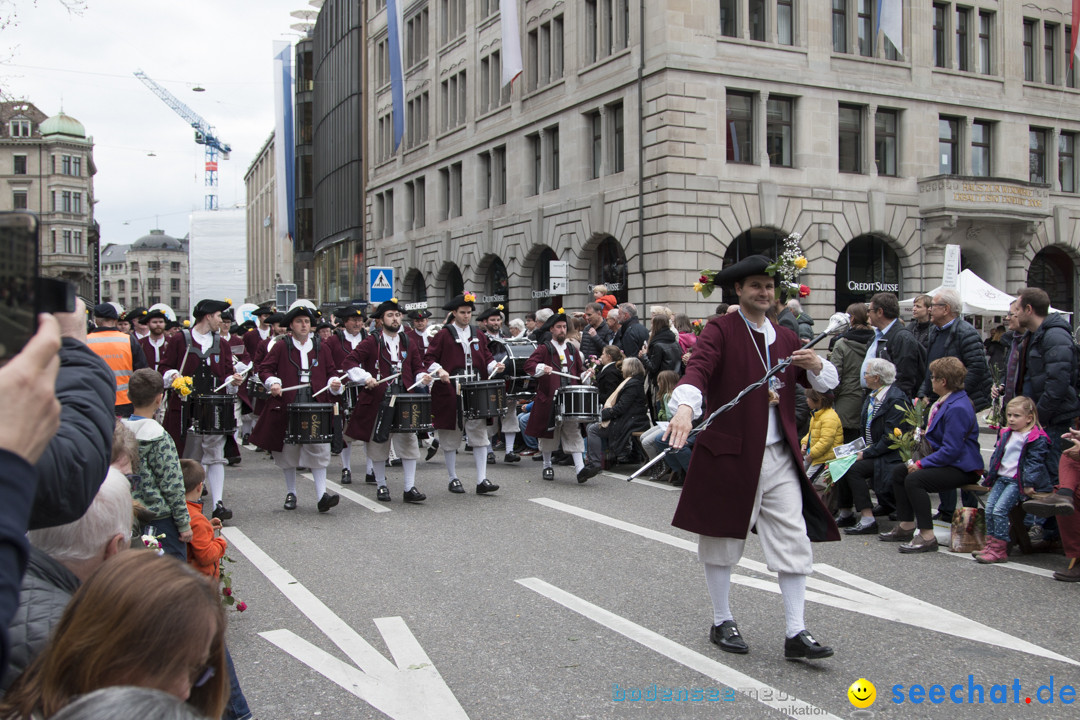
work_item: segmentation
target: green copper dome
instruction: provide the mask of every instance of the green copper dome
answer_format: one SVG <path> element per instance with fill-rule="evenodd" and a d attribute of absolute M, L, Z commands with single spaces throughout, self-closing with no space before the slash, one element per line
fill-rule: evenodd
<path fill-rule="evenodd" d="M 85 138 L 86 134 L 84 126 L 77 120 L 67 115 L 61 111 L 58 115 L 50 117 L 41 123 L 39 128 L 40 132 L 43 137 L 54 135 L 62 135 L 80 138 Z"/>

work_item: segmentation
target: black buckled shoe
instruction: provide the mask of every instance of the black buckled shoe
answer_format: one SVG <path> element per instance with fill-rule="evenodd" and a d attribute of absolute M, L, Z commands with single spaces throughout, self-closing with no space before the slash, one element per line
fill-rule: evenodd
<path fill-rule="evenodd" d="M 504 459 L 504 463 L 516 463 L 521 461 L 521 456 L 514 452 L 510 451 L 505 454 Z"/>
<path fill-rule="evenodd" d="M 449 492 L 457 494 L 461 494 L 466 493 L 459 479 L 455 478 L 449 482 L 448 488 Z"/>
<path fill-rule="evenodd" d="M 332 508 L 338 505 L 340 498 L 338 494 L 324 493 L 317 504 L 318 512 L 323 513 L 327 512 Z"/>
<path fill-rule="evenodd" d="M 389 490 L 387 486 L 381 486 L 377 488 L 376 500 L 382 502 L 390 502 L 391 498 Z"/>
<path fill-rule="evenodd" d="M 376 484 L 377 481 L 373 472 L 369 473 L 366 473 L 365 478 L 365 484 Z"/>
<path fill-rule="evenodd" d="M 351 470 L 342 468 L 341 476 L 341 484 L 344 485 L 352 484 L 352 475 Z"/>
<path fill-rule="evenodd" d="M 250 433 L 245 433 L 243 436 L 242 440 L 242 444 L 245 445 L 249 445 L 250 443 Z"/>
<path fill-rule="evenodd" d="M 439 442 L 437 438 L 433 439 L 427 451 L 425 461 L 430 461 L 436 454 L 439 448 Z"/>
<path fill-rule="evenodd" d="M 542 469 L 542 479 L 548 481 L 554 481 L 554 471 L 552 467 L 548 467 Z"/>
<path fill-rule="evenodd" d="M 410 503 L 419 503 L 426 500 L 426 495 L 418 490 L 418 489 L 414 487 L 403 493 L 403 501 Z"/>
<path fill-rule="evenodd" d="M 748 646 L 742 637 L 737 627 L 736 623 L 732 620 L 727 620 L 718 625 L 713 626 L 710 631 L 710 641 L 718 646 L 725 652 L 736 654 L 747 654 L 749 650 Z"/>
<path fill-rule="evenodd" d="M 218 501 L 212 513 L 212 517 L 217 518 L 223 521 L 233 519 L 233 512 L 224 506 L 222 501 Z"/>
<path fill-rule="evenodd" d="M 499 490 L 499 485 L 491 483 L 489 480 L 485 479 L 476 485 L 476 495 L 492 493 Z"/>
<path fill-rule="evenodd" d="M 848 535 L 875 535 L 879 533 L 879 526 L 876 520 L 868 524 L 858 524 L 851 526 L 845 528 L 844 532 Z"/>
<path fill-rule="evenodd" d="M 789 660 L 802 659 L 814 660 L 827 658 L 833 656 L 834 650 L 830 647 L 824 646 L 814 639 L 806 629 L 794 636 L 785 640 L 784 657 Z"/>
<path fill-rule="evenodd" d="M 228 466 L 232 466 L 239 465 L 242 461 L 242 457 L 238 455 L 236 456 L 228 457 L 227 462 Z"/>
<path fill-rule="evenodd" d="M 287 493 L 284 504 L 284 510 L 295 510 L 297 506 L 297 498 L 295 494 L 291 493 Z"/>
<path fill-rule="evenodd" d="M 593 464 L 586 464 L 577 474 L 577 480 L 579 484 L 587 482 L 591 478 L 600 473 L 600 467 Z"/>

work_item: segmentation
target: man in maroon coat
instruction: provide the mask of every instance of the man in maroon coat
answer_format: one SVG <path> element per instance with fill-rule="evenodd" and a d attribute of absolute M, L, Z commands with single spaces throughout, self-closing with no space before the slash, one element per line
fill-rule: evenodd
<path fill-rule="evenodd" d="M 178 334 L 167 338 L 165 331 L 167 317 L 161 309 L 144 310 L 141 316 L 142 321 L 149 329 L 149 334 L 145 336 L 136 338 L 143 350 L 148 366 L 163 375 L 169 370 L 177 369 L 185 349 L 183 337 Z"/>
<path fill-rule="evenodd" d="M 341 324 L 328 341 L 335 357 L 336 366 L 341 370 L 346 357 L 368 336 L 364 326 L 366 321 L 362 309 L 355 306 L 347 306 L 333 311 Z M 342 464 L 341 481 L 343 485 L 352 483 L 351 462 L 351 444 L 348 439 L 344 439 L 340 456 Z M 368 471 L 366 480 L 374 483 L 375 477 L 370 457 L 368 457 Z M 343 395 L 339 402 L 343 412 L 350 410 L 347 406 Z"/>
<path fill-rule="evenodd" d="M 318 512 L 326 512 L 339 503 L 339 495 L 326 492 L 326 474 L 330 454 L 330 442 L 303 444 L 285 442 L 288 425 L 288 406 L 293 403 L 330 403 L 332 398 L 325 398 L 326 392 L 316 398 L 314 394 L 327 388 L 331 395 L 341 395 L 342 387 L 330 348 L 313 333 L 312 322 L 318 315 L 317 311 L 298 300 L 284 317 L 284 323 L 290 333 L 271 344 L 257 370 L 260 379 L 271 395 L 251 437 L 252 444 L 270 451 L 276 465 L 282 470 L 287 488 L 284 509 L 293 510 L 297 507 L 296 476 L 298 467 L 309 467 L 314 481 Z"/>
<path fill-rule="evenodd" d="M 803 618 L 806 577 L 812 570 L 811 542 L 841 539 L 833 519 L 809 483 L 800 461 L 799 437 L 795 427 L 795 383 L 809 384 L 823 392 L 839 384 L 836 369 L 809 348 L 803 349 L 797 334 L 776 324 L 766 316 L 775 301 L 774 278 L 765 271 L 772 261 L 756 254 L 715 275 L 716 285 L 733 286 L 739 298 L 739 311 L 710 320 L 700 336 L 685 373 L 669 402 L 673 417 L 666 435 L 675 450 L 685 445 L 694 417 L 728 403 L 744 388 L 761 379 L 779 360 L 791 356 L 793 364 L 698 433 L 673 525 L 699 535 L 699 557 L 703 562 L 715 617 L 709 638 L 725 652 L 743 654 L 749 651 L 735 623 L 727 602 L 732 568 L 741 557 L 748 532 L 755 528 L 770 570 L 778 573 L 786 620 L 785 659 L 817 659 L 832 656 L 832 649 L 821 645 L 806 631 Z"/>
<path fill-rule="evenodd" d="M 251 360 L 247 353 L 242 336 L 231 332 L 235 317 L 234 311 L 231 307 L 221 313 L 220 335 L 223 344 L 229 347 L 232 352 L 235 372 L 243 375 L 246 380 L 252 365 Z M 241 454 L 239 449 L 242 414 L 250 408 L 251 403 L 245 382 L 242 382 L 238 389 L 237 396 L 240 402 L 234 407 L 234 414 L 237 421 L 237 430 L 231 435 L 227 437 L 224 452 L 229 465 L 235 465 L 241 463 Z"/>
<path fill-rule="evenodd" d="M 265 408 L 267 394 L 261 381 L 258 377 L 258 369 L 272 345 L 277 340 L 284 336 L 286 329 L 283 325 L 284 319 L 284 314 L 275 312 L 265 317 L 263 321 L 269 329 L 269 334 L 263 339 L 258 329 L 250 330 L 244 334 L 245 349 L 254 346 L 254 351 L 248 350 L 253 364 L 253 368 L 249 376 L 249 394 L 252 404 L 252 412 L 247 416 L 242 417 L 244 424 L 242 431 L 245 437 L 251 434 Z M 249 437 L 246 442 L 251 442 Z"/>
<path fill-rule="evenodd" d="M 493 359 L 482 332 L 470 325 L 475 305 L 475 296 L 465 293 L 454 298 L 442 307 L 452 314 L 452 320 L 432 338 L 423 361 L 428 373 L 438 375 L 439 382 L 432 385 L 433 424 L 438 431 L 438 439 L 443 452 L 450 481 L 448 490 L 453 493 L 466 492 L 456 474 L 456 454 L 462 438 L 458 415 L 459 403 L 455 382 L 451 382 L 450 375 L 465 375 L 486 379 L 496 370 L 501 372 L 505 367 Z M 477 472 L 476 493 L 485 494 L 498 490 L 499 486 L 486 479 L 488 439 L 486 419 L 462 419 L 463 429 L 472 448 Z"/>
<path fill-rule="evenodd" d="M 378 442 L 374 439 L 373 432 L 386 394 L 402 394 L 419 379 L 430 385 L 431 375 L 422 372 L 422 349 L 417 347 L 400 331 L 402 315 L 398 303 L 392 299 L 379 305 L 371 317 L 381 320 L 381 330 L 365 339 L 345 358 L 342 368 L 348 375 L 351 382 L 362 384 L 364 388 L 360 393 L 344 433 L 347 439 L 365 442 L 366 455 L 373 463 L 373 470 L 378 487 L 377 500 L 389 503 L 390 495 L 385 478 L 385 463 L 389 456 L 391 444 L 397 457 L 401 458 L 404 475 L 404 501 L 409 502 L 421 502 L 427 497 L 415 487 L 415 470 L 420 453 L 416 432 L 392 433 L 387 441 Z M 400 374 L 398 378 L 389 382 L 385 379 Z"/>

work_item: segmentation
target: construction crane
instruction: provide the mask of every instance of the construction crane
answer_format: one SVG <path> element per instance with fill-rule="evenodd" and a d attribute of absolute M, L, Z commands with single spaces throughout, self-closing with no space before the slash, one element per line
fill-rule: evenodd
<path fill-rule="evenodd" d="M 228 159 L 232 148 L 217 137 L 212 126 L 205 120 L 167 90 L 152 80 L 142 70 L 135 70 L 134 75 L 139 79 L 167 105 L 182 118 L 189 123 L 195 131 L 195 142 L 205 146 L 205 185 L 208 189 L 205 198 L 205 210 L 218 210 L 217 190 L 218 186 L 218 153 L 224 161 Z"/>

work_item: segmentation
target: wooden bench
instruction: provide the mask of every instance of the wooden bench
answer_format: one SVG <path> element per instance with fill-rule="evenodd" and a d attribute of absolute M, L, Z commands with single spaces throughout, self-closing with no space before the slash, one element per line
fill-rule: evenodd
<path fill-rule="evenodd" d="M 1023 510 L 1023 500 L 1011 510 L 1009 515 L 1010 525 L 1010 535 L 1012 542 L 1016 544 L 1025 555 L 1033 552 L 1031 542 L 1024 521 L 1026 514 Z M 989 493 L 990 489 L 981 485 L 972 484 L 959 487 L 960 491 L 968 491 L 976 494 L 979 504 L 985 508 L 985 495 Z M 1025 501 L 1031 499 L 1043 499 L 1052 493 L 1034 493 L 1033 495 L 1024 497 Z"/>

